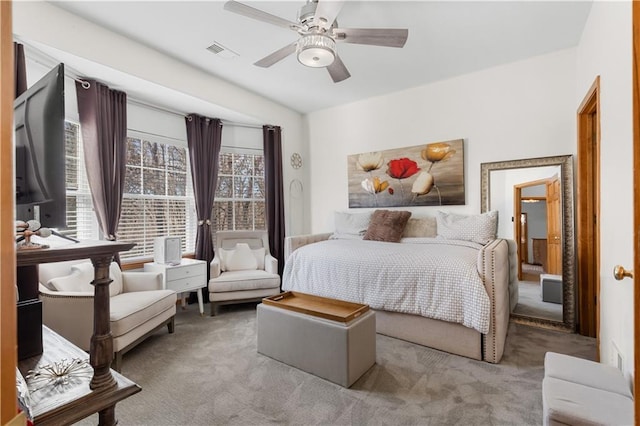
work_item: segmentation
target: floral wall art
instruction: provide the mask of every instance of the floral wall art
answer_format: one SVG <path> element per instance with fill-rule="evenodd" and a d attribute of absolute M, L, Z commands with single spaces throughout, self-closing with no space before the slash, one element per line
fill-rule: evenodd
<path fill-rule="evenodd" d="M 349 208 L 369 208 L 402 206 L 465 205 L 463 139 L 432 143 L 403 148 L 349 155 L 348 162 Z"/>

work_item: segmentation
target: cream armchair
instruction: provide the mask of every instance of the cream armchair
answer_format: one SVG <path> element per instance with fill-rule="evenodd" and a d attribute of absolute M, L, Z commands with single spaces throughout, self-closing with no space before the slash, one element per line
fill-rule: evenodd
<path fill-rule="evenodd" d="M 267 231 L 217 231 L 216 235 L 216 246 L 214 258 L 210 264 L 210 278 L 208 286 L 212 317 L 216 312 L 216 306 L 226 304 L 258 301 L 265 297 L 280 293 L 280 277 L 278 273 L 277 259 L 270 255 Z"/>
<path fill-rule="evenodd" d="M 176 292 L 163 289 L 162 277 L 160 273 L 141 272 L 122 272 L 114 261 L 110 266 L 110 278 L 114 281 L 109 285 L 110 301 L 110 322 L 113 339 L 114 359 L 111 367 L 120 371 L 122 355 L 156 330 L 166 325 L 170 334 L 174 332 L 174 318 L 176 311 Z M 94 277 L 94 268 L 90 262 L 67 261 L 39 265 L 40 297 L 43 303 L 43 323 L 82 349 L 88 351 L 90 347 L 90 339 L 93 332 L 93 303 L 94 287 L 90 284 Z"/>

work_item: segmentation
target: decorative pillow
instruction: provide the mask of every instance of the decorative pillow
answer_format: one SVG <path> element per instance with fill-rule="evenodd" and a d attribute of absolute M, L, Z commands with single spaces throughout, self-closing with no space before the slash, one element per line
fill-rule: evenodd
<path fill-rule="evenodd" d="M 424 218 L 410 218 L 407 223 L 402 236 L 404 238 L 435 238 L 437 235 L 437 222 L 435 217 L 426 217 Z"/>
<path fill-rule="evenodd" d="M 339 212 L 335 212 L 334 217 L 335 227 L 335 231 L 331 238 L 332 239 L 361 239 L 367 230 L 371 216 L 371 212 L 357 213 Z"/>
<path fill-rule="evenodd" d="M 61 277 L 54 278 L 49 281 L 48 286 L 58 291 L 71 292 L 87 292 L 94 293 L 94 287 L 90 284 L 94 277 L 92 264 L 85 264 L 91 266 L 91 272 L 88 274 L 85 268 L 78 268 L 79 265 L 75 265 L 71 267 L 71 274 Z"/>
<path fill-rule="evenodd" d="M 121 270 L 116 262 L 111 262 L 109 270 L 109 274 L 112 281 L 109 286 L 109 294 L 111 298 L 121 293 L 123 288 Z M 90 284 L 94 277 L 94 268 L 91 262 L 85 262 L 71 266 L 71 271 L 80 271 L 87 280 L 87 282 L 92 289 L 94 287 Z M 77 290 L 80 291 L 89 291 L 87 290 Z"/>
<path fill-rule="evenodd" d="M 231 250 L 227 253 L 225 265 L 227 271 L 256 270 L 258 266 L 258 263 L 256 257 L 247 243 L 237 243 L 235 249 Z"/>
<path fill-rule="evenodd" d="M 265 268 L 265 258 L 266 252 L 265 248 L 259 248 L 257 249 L 253 249 L 251 250 L 253 254 L 256 259 L 257 264 L 257 268 L 255 269 L 264 270 Z"/>
<path fill-rule="evenodd" d="M 498 211 L 492 211 L 477 215 L 463 215 L 443 212 L 439 211 L 437 215 L 437 232 L 439 238 L 462 240 L 475 242 L 483 245 L 495 239 L 497 230 Z"/>
<path fill-rule="evenodd" d="M 236 248 L 232 249 L 220 249 L 219 251 L 220 267 L 223 272 L 228 270 L 228 260 L 231 254 L 235 252 Z M 256 249 L 250 249 L 256 259 L 257 267 L 252 269 L 264 269 L 264 265 L 266 253 L 266 248 L 258 248 Z"/>
<path fill-rule="evenodd" d="M 363 239 L 366 240 L 370 240 L 390 242 L 399 242 L 412 212 L 405 211 L 375 210 L 372 215 L 369 225 Z"/>

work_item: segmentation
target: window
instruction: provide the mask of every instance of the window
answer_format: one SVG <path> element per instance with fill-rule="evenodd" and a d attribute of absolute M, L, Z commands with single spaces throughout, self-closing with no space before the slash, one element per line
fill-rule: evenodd
<path fill-rule="evenodd" d="M 219 165 L 218 182 L 212 215 L 216 230 L 266 230 L 264 168 L 264 155 L 232 152 L 221 152 L 219 158 Z"/>
<path fill-rule="evenodd" d="M 154 237 L 170 235 L 182 237 L 182 252 L 193 252 L 195 241 L 195 208 L 186 147 L 177 145 L 129 137 L 127 141 L 127 159 L 125 185 L 122 203 L 120 223 L 117 232 L 118 240 L 135 242 L 136 246 L 128 252 L 121 253 L 121 259 L 152 256 Z M 65 130 L 66 138 L 67 225 L 68 229 L 62 233 L 81 240 L 100 238 L 85 170 L 83 152 L 80 134 L 80 126 L 76 123 L 66 122 Z"/>
<path fill-rule="evenodd" d="M 66 170 L 66 209 L 67 229 L 61 230 L 62 234 L 81 240 L 95 240 L 99 239 L 97 222 L 93 210 L 92 202 L 84 164 L 84 156 L 80 133 L 80 127 L 77 123 L 65 121 L 65 130 Z"/>
<path fill-rule="evenodd" d="M 195 207 L 188 162 L 187 147 L 130 137 L 127 141 L 127 159 L 125 185 L 122 203 L 122 211 L 118 229 L 118 240 L 136 242 L 136 246 L 126 253 L 122 253 L 121 258 L 145 257 L 153 255 L 154 238 L 161 236 L 180 236 L 182 241 L 182 252 L 193 251 L 195 235 Z"/>

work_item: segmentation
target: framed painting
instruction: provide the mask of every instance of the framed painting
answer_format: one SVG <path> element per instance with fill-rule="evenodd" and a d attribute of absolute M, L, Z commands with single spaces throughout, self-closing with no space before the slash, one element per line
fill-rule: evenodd
<path fill-rule="evenodd" d="M 465 205 L 464 170 L 464 145 L 462 139 L 443 142 L 428 143 L 416 146 L 350 155 L 348 157 L 348 180 L 349 208 L 357 208 L 460 205 Z"/>

